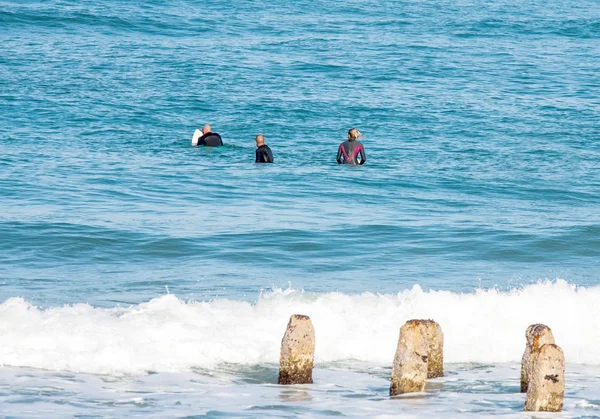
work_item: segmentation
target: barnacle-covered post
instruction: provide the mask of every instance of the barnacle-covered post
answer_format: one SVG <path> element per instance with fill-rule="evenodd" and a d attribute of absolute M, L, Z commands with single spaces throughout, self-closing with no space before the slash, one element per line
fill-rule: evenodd
<path fill-rule="evenodd" d="M 280 365 L 278 384 L 313 384 L 312 373 L 314 362 L 315 340 L 315 332 L 309 316 L 296 314 L 291 316 L 281 344 Z"/>

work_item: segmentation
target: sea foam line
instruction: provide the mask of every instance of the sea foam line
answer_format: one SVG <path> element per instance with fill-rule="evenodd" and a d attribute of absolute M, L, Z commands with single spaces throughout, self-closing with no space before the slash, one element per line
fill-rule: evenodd
<path fill-rule="evenodd" d="M 222 299 L 206 302 L 185 302 L 170 294 L 127 308 L 96 308 L 84 303 L 40 310 L 21 298 L 10 298 L 0 305 L 0 364 L 5 365 L 105 374 L 140 373 L 147 371 L 184 371 L 194 367 L 211 367 L 223 362 L 245 364 L 278 363 L 281 339 L 290 315 L 296 313 L 310 315 L 316 331 L 316 363 L 354 359 L 391 366 L 400 328 L 405 321 L 414 318 L 432 318 L 440 324 L 445 335 L 445 362 L 499 363 L 520 361 L 525 345 L 524 331 L 532 323 L 544 323 L 551 327 L 557 342 L 564 350 L 567 363 L 600 365 L 600 287 L 587 288 L 573 286 L 560 279 L 502 292 L 494 289 L 463 293 L 444 291 L 423 291 L 418 285 L 397 294 L 381 294 L 366 293 L 354 295 L 339 293 L 312 294 L 288 289 L 263 293 L 256 303 Z"/>

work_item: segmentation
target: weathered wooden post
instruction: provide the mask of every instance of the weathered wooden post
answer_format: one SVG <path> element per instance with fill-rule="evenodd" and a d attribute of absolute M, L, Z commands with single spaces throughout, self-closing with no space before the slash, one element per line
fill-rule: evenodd
<path fill-rule="evenodd" d="M 396 351 L 393 364 L 392 376 L 389 393 L 392 396 L 412 392 L 423 392 L 428 373 L 428 364 L 429 342 L 427 334 L 427 327 L 422 320 L 409 320 L 401 327 Z"/>
<path fill-rule="evenodd" d="M 531 373 L 535 359 L 539 354 L 541 347 L 545 344 L 554 344 L 555 342 L 551 329 L 547 326 L 542 324 L 533 324 L 528 327 L 525 335 L 527 341 L 525 351 L 522 358 L 521 375 L 521 392 L 527 392 Z"/>
<path fill-rule="evenodd" d="M 525 407 L 525 411 L 561 412 L 563 405 L 565 387 L 564 376 L 565 367 L 564 354 L 561 348 L 554 344 L 543 344 L 535 358 L 530 373 Z"/>
<path fill-rule="evenodd" d="M 311 321 L 308 316 L 295 314 L 291 316 L 281 344 L 280 365 L 278 384 L 313 384 L 312 373 L 314 363 L 315 339 L 315 332 Z"/>

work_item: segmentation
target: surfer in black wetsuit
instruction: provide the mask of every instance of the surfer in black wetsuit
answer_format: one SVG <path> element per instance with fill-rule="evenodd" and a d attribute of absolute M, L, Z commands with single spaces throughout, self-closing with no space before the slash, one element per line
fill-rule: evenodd
<path fill-rule="evenodd" d="M 212 132 L 211 126 L 207 124 L 203 127 L 202 132 L 202 136 L 198 139 L 196 144 L 192 145 L 205 146 L 209 146 L 213 147 L 222 146 L 223 142 L 221 136 L 217 133 Z"/>
<path fill-rule="evenodd" d="M 263 135 L 259 134 L 255 138 L 256 145 L 257 147 L 255 155 L 256 155 L 255 163 L 273 163 L 273 155 L 271 150 L 268 145 L 265 144 L 265 140 Z"/>
<path fill-rule="evenodd" d="M 366 161 L 366 156 L 363 144 L 356 140 L 363 135 L 355 128 L 351 128 L 348 133 L 348 140 L 339 145 L 336 161 L 340 164 L 363 165 Z M 358 158 L 360 155 L 360 161 Z"/>

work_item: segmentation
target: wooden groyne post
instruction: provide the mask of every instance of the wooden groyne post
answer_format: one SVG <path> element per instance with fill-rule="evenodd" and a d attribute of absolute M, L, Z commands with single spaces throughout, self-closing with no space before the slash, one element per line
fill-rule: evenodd
<path fill-rule="evenodd" d="M 541 324 L 533 324 L 528 327 L 525 334 L 526 338 L 526 347 L 522 358 L 521 369 L 521 392 L 528 392 L 528 386 L 534 363 L 540 352 L 541 348 L 544 344 L 556 344 L 551 330 L 548 326 Z"/>
<path fill-rule="evenodd" d="M 530 373 L 525 407 L 525 411 L 561 412 L 563 405 L 565 386 L 564 378 L 565 366 L 564 354 L 561 348 L 554 344 L 544 344 L 541 347 L 534 361 Z"/>
<path fill-rule="evenodd" d="M 400 329 L 399 339 L 394 359 L 389 394 L 393 396 L 413 392 L 423 392 L 425 387 L 426 379 L 443 376 L 443 334 L 440 325 L 431 320 L 408 320 Z"/>
<path fill-rule="evenodd" d="M 315 336 L 314 328 L 309 317 L 305 315 L 295 314 L 291 316 L 281 344 L 280 365 L 278 383 L 286 385 L 289 384 L 313 384 L 312 373 L 314 364 Z"/>

